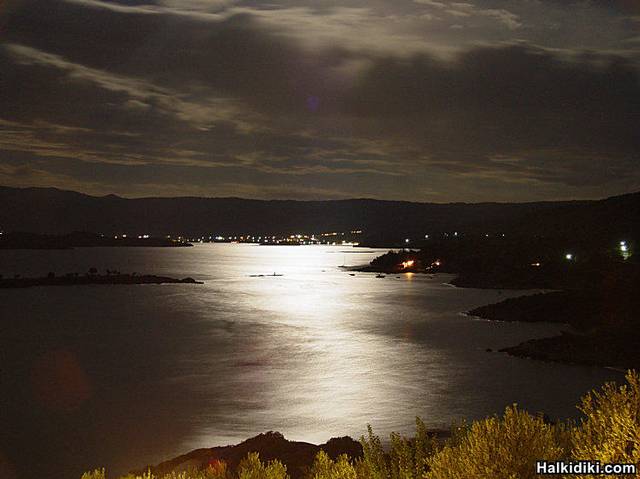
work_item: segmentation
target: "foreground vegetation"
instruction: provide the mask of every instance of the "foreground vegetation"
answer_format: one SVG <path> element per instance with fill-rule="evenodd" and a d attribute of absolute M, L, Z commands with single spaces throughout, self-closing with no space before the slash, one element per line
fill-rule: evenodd
<path fill-rule="evenodd" d="M 305 475 L 306 479 L 524 479 L 536 477 L 535 464 L 536 460 L 599 460 L 603 463 L 640 463 L 640 375 L 630 371 L 625 385 L 606 384 L 600 391 L 593 391 L 586 395 L 578 407 L 584 418 L 578 422 L 549 423 L 541 416 L 534 416 L 514 406 L 508 407 L 502 417 L 492 417 L 469 424 L 461 424 L 453 427 L 449 439 L 442 441 L 431 434 L 420 419 L 416 419 L 416 433 L 414 438 L 407 438 L 395 433 L 391 435 L 389 452 L 384 450 L 380 439 L 369 426 L 367 437 L 361 437 L 363 452 L 362 458 L 353 459 L 343 454 L 333 459 L 324 451 L 319 452 Z M 125 479 L 290 479 L 286 466 L 278 460 L 263 463 L 257 453 L 249 453 L 235 470 L 230 470 L 225 462 L 213 459 L 203 470 L 175 472 L 156 478 L 151 472 L 137 476 L 129 475 Z M 82 479 L 106 479 L 104 469 L 83 474 Z"/>

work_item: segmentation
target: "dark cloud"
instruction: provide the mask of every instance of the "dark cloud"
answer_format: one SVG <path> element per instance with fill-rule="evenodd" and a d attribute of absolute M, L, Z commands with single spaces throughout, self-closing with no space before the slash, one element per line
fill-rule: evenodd
<path fill-rule="evenodd" d="M 537 44 L 519 39 L 515 30 L 529 31 L 541 22 L 513 1 L 454 2 L 410 1 L 390 7 L 388 2 L 351 2 L 349 8 L 328 2 L 316 4 L 295 1 L 267 9 L 251 2 L 50 0 L 13 2 L 2 17 L 3 43 L 0 47 L 0 164 L 0 182 L 18 184 L 51 182 L 87 191 L 127 194 L 245 194 L 258 197 L 314 195 L 319 197 L 372 196 L 425 200 L 523 199 L 600 196 L 640 188 L 639 157 L 640 83 L 635 54 L 613 48 L 609 37 L 598 51 Z M 430 43 L 425 28 L 431 24 L 436 35 L 457 35 L 444 20 L 447 14 L 459 17 L 461 31 L 475 27 L 481 45 L 463 45 L 451 36 L 451 50 Z M 603 9 L 599 6 L 584 7 L 584 19 Z M 565 7 L 547 1 L 555 14 Z M 615 13 L 629 15 L 622 6 Z"/>
<path fill-rule="evenodd" d="M 547 51 L 522 45 L 480 48 L 465 52 L 452 62 L 438 61 L 426 56 L 402 60 L 391 58 L 380 61 L 364 72 L 352 91 L 352 109 L 362 117 L 399 118 L 399 132 L 419 133 L 426 142 L 439 142 L 442 146 L 461 143 L 453 140 L 463 137 L 471 142 L 461 145 L 490 151 L 502 148 L 508 151 L 519 148 L 575 147 L 596 148 L 604 153 L 637 152 L 640 142 L 636 133 L 640 114 L 640 84 L 637 67 L 621 57 L 587 55 L 570 59 L 561 59 Z"/>

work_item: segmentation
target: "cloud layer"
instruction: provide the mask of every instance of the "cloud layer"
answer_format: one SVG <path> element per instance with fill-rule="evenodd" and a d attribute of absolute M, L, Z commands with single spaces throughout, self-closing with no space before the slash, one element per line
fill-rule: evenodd
<path fill-rule="evenodd" d="M 640 189 L 640 139 L 639 12 L 625 2 L 485 1 L 285 1 L 275 4 L 227 0 L 45 0 L 15 0 L 1 7 L 0 87 L 0 184 L 19 186 L 59 186 L 97 194 L 148 195 L 187 195 L 310 198 L 372 197 L 428 201 L 522 200 L 602 196 Z"/>

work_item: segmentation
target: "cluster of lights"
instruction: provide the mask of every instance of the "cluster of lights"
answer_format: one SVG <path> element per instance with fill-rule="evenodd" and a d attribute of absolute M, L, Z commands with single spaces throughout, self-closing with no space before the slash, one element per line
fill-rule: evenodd
<path fill-rule="evenodd" d="M 624 260 L 627 260 L 631 254 L 630 253 L 629 247 L 626 241 L 620 241 L 619 245 L 619 249 L 622 256 Z"/>
<path fill-rule="evenodd" d="M 226 236 L 215 234 L 205 236 L 190 238 L 185 238 L 185 240 L 195 243 L 216 242 L 243 243 L 278 245 L 316 245 L 320 244 L 333 245 L 356 246 L 360 243 L 353 241 L 353 238 L 347 238 L 348 235 L 357 235 L 362 234 L 362 230 L 352 230 L 349 232 L 332 232 L 318 234 L 320 235 L 299 233 L 283 235 L 241 235 Z"/>
<path fill-rule="evenodd" d="M 456 231 L 452 232 L 446 232 L 440 233 L 441 236 L 447 238 L 452 236 L 455 237 L 459 237 L 464 236 L 464 233 Z M 505 237 L 507 235 L 504 233 L 496 233 L 495 236 L 501 237 Z M 424 234 L 424 239 L 429 240 L 432 235 L 428 234 Z M 483 236 L 487 238 L 488 238 L 492 235 L 489 233 L 484 233 Z"/>

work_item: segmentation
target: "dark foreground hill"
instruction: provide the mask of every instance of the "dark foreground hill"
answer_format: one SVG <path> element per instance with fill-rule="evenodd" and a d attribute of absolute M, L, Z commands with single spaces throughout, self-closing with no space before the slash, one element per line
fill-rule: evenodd
<path fill-rule="evenodd" d="M 251 438 L 236 445 L 197 449 L 186 454 L 161 463 L 155 466 L 149 466 L 139 473 L 149 470 L 159 477 L 174 471 L 183 471 L 191 469 L 201 469 L 217 461 L 223 461 L 229 466 L 231 470 L 235 470 L 240 462 L 249 452 L 258 452 L 262 460 L 266 462 L 277 459 L 287 466 L 287 471 L 292 479 L 300 478 L 312 464 L 317 453 L 322 450 L 335 460 L 340 454 L 346 454 L 352 458 L 358 458 L 362 456 L 362 447 L 360 443 L 347 436 L 338 438 L 333 438 L 321 445 L 287 440 L 280 432 L 269 432 Z"/>
<path fill-rule="evenodd" d="M 105 234 L 189 235 L 194 236 L 217 234 L 275 234 L 301 232 L 315 233 L 337 231 L 363 230 L 368 241 L 423 237 L 427 234 L 449 231 L 482 232 L 518 232 L 524 234 L 547 234 L 630 235 L 640 222 L 640 192 L 596 201 L 548 202 L 513 204 L 504 203 L 450 204 L 418 203 L 364 199 L 327 201 L 251 200 L 235 198 L 198 198 L 192 197 L 127 199 L 115 196 L 96 197 L 52 188 L 29 188 L 21 189 L 0 187 L 0 230 L 55 234 L 63 234 L 75 231 L 88 231 Z"/>

